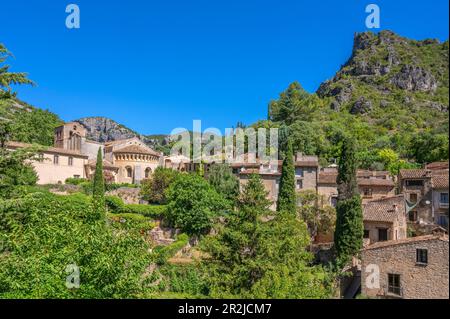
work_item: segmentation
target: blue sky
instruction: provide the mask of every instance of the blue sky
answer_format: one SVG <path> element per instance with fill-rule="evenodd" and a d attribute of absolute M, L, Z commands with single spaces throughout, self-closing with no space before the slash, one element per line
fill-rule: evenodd
<path fill-rule="evenodd" d="M 321 82 L 333 76 L 350 55 L 354 33 L 365 31 L 366 5 L 376 2 L 381 10 L 381 29 L 388 29 L 414 39 L 434 38 L 448 40 L 448 0 L 396 0 L 342 1 L 280 0 L 274 1 L 234 0 L 110 1 L 76 0 L 26 0 L 0 1 L 0 40 L 15 54 L 15 60 L 9 60 L 13 71 L 27 71 L 38 87 L 18 87 L 19 98 L 38 107 L 50 109 L 66 121 L 87 116 L 107 116 L 143 134 L 168 133 L 175 127 L 192 128 L 192 119 L 201 119 L 203 128 L 214 126 L 222 130 L 240 121 L 248 124 L 266 117 L 268 102 L 286 88 L 289 83 L 297 80 L 310 92 L 315 91 Z M 78 4 L 81 11 L 81 29 L 70 30 L 65 27 L 65 7 L 70 3 Z"/>

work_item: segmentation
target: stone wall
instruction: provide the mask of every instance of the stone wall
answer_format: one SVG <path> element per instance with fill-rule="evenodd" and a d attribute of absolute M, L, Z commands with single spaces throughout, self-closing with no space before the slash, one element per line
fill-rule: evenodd
<path fill-rule="evenodd" d="M 388 290 L 388 273 L 400 274 L 401 296 L 398 297 L 409 299 L 449 299 L 449 248 L 448 241 L 434 239 L 423 241 L 415 241 L 402 244 L 397 244 L 364 250 L 362 254 L 362 269 L 361 284 L 362 294 L 371 297 L 390 297 Z M 366 267 L 370 264 L 378 265 L 380 272 L 380 288 L 369 289 L 366 284 L 366 279 L 370 272 L 366 273 Z M 420 248 L 428 250 L 428 264 L 424 265 L 416 264 L 416 249 Z"/>

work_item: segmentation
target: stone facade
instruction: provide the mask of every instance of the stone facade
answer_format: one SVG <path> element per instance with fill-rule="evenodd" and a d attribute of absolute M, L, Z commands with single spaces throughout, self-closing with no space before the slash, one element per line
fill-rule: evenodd
<path fill-rule="evenodd" d="M 403 195 L 396 196 L 373 201 L 363 204 L 364 241 L 365 245 L 369 245 L 377 242 L 384 241 L 405 239 L 407 236 L 407 230 L 406 207 Z"/>
<path fill-rule="evenodd" d="M 37 184 L 49 184 L 64 183 L 67 178 L 92 178 L 94 174 L 97 155 L 99 148 L 103 153 L 104 160 L 103 162 L 105 178 L 111 182 L 122 183 L 138 183 L 145 178 L 149 178 L 156 168 L 161 165 L 162 154 L 155 152 L 136 137 L 124 140 L 102 143 L 86 140 L 86 130 L 79 122 L 69 122 L 55 129 L 54 147 L 48 147 L 39 154 L 40 160 L 31 162 L 39 178 Z M 15 142 L 10 142 L 6 145 L 12 150 L 32 145 Z"/>
<path fill-rule="evenodd" d="M 441 236 L 429 235 L 419 237 L 409 238 L 401 240 L 377 243 L 368 247 L 362 251 L 361 290 L 362 295 L 374 298 L 432 299 L 449 299 L 449 253 L 448 236 Z M 379 282 L 374 275 L 374 264 L 379 270 Z"/>

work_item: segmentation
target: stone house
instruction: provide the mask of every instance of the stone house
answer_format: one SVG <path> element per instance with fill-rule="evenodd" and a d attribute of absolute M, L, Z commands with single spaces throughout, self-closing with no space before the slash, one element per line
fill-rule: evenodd
<path fill-rule="evenodd" d="M 448 229 L 448 193 L 449 195 L 448 178 L 449 170 L 446 168 L 445 163 L 433 163 L 428 165 L 423 169 L 408 169 L 400 170 L 399 179 L 399 190 L 405 197 L 408 202 L 409 208 L 409 212 L 408 221 L 411 227 L 419 234 L 427 233 L 431 226 L 436 224 Z"/>
<path fill-rule="evenodd" d="M 431 299 L 449 299 L 449 248 L 447 235 L 425 235 L 427 236 L 414 237 L 393 241 L 379 242 L 369 246 L 362 250 L 361 259 L 361 294 L 373 298 Z"/>
<path fill-rule="evenodd" d="M 246 184 L 250 175 L 254 174 L 258 174 L 261 178 L 266 190 L 268 193 L 268 199 L 273 202 L 271 209 L 275 210 L 279 187 L 279 183 L 281 175 L 282 161 L 278 161 L 276 166 L 266 163 L 256 159 L 255 161 L 245 162 L 239 162 L 231 163 L 231 167 L 233 171 L 239 178 L 241 188 Z M 319 165 L 317 156 L 307 156 L 300 154 L 294 155 L 295 179 L 295 188 L 297 192 L 305 190 L 310 190 L 317 191 L 317 181 Z"/>
<path fill-rule="evenodd" d="M 38 176 L 37 184 L 53 184 L 64 183 L 67 178 L 86 178 L 85 166 L 88 162 L 88 156 L 82 154 L 77 151 L 73 150 L 62 149 L 54 147 L 48 147 L 38 155 L 39 160 L 32 161 L 31 163 L 35 170 Z M 32 146 L 31 144 L 16 142 L 7 142 L 6 147 L 10 150 L 15 150 L 21 148 L 27 148 Z"/>
<path fill-rule="evenodd" d="M 128 139 L 104 143 L 93 142 L 86 138 L 86 130 L 79 122 L 70 122 L 55 128 L 54 146 L 45 148 L 39 155 L 39 160 L 31 162 L 38 176 L 38 184 L 49 184 L 64 183 L 67 178 L 91 178 L 95 171 L 95 166 L 98 150 L 102 150 L 104 159 L 103 163 L 104 174 L 107 180 L 118 183 L 138 183 L 144 178 L 150 177 L 152 173 L 160 164 L 161 154 L 154 151 L 136 137 Z M 7 147 L 12 150 L 32 146 L 28 144 L 14 142 L 8 142 Z"/>
<path fill-rule="evenodd" d="M 395 195 L 395 184 L 388 171 L 379 171 L 357 170 L 357 176 L 358 188 L 362 198 L 363 203 Z M 338 170 L 334 167 L 330 167 L 321 169 L 318 176 L 317 190 L 319 195 L 322 195 L 323 200 L 322 204 L 327 205 L 336 206 L 338 194 L 337 183 Z"/>
<path fill-rule="evenodd" d="M 384 241 L 405 239 L 407 236 L 407 217 L 405 201 L 403 195 L 396 196 L 380 199 L 368 202 L 363 205 L 364 242 L 365 246 L 378 242 Z"/>

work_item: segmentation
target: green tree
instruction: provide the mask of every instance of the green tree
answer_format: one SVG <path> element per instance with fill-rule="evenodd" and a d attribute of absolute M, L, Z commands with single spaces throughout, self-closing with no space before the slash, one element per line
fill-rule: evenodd
<path fill-rule="evenodd" d="M 105 200 L 104 196 L 105 190 L 105 183 L 103 173 L 103 167 L 102 150 L 100 147 L 98 150 L 96 162 L 96 167 L 93 182 L 93 191 L 92 191 L 95 210 L 96 213 L 99 214 L 99 218 L 104 215 L 105 211 Z"/>
<path fill-rule="evenodd" d="M 449 143 L 448 134 L 433 134 L 430 132 L 424 132 L 418 134 L 414 140 L 412 147 L 412 152 L 416 159 L 420 163 L 427 163 L 444 160 L 448 160 L 449 156 Z"/>
<path fill-rule="evenodd" d="M 35 185 L 38 179 L 37 175 L 33 167 L 28 160 L 37 160 L 36 155 L 42 148 L 38 146 L 34 146 L 25 148 L 20 148 L 13 151 L 7 149 L 6 145 L 11 135 L 11 127 L 8 122 L 2 121 L 0 124 L 0 196 L 6 198 L 11 197 L 18 187 Z"/>
<path fill-rule="evenodd" d="M 92 220 L 91 216 L 95 214 L 95 210 L 88 196 L 79 194 L 66 196 L 60 196 L 47 193 L 33 193 L 18 199 L 4 201 L 0 199 L 0 244 L 0 256 L 0 298 L 135 298 L 143 291 L 143 274 L 150 261 L 147 244 L 137 230 L 121 231 L 114 231 L 111 224 L 106 223 L 102 220 Z M 79 287 L 70 288 L 66 286 L 66 278 L 74 272 L 74 268 L 67 268 L 71 265 L 79 269 Z"/>
<path fill-rule="evenodd" d="M 282 171 L 280 179 L 277 206 L 277 211 L 284 211 L 294 213 L 296 210 L 297 203 L 296 205 L 295 182 L 295 176 L 293 158 L 292 142 L 289 140 L 287 144 L 287 147 L 284 160 L 283 161 Z"/>
<path fill-rule="evenodd" d="M 348 262 L 352 257 L 357 255 L 362 247 L 363 239 L 363 218 L 361 200 L 358 190 L 356 174 L 357 172 L 357 163 L 355 153 L 355 141 L 349 138 L 344 140 L 341 151 L 341 156 L 339 160 L 339 169 L 337 181 L 338 183 L 338 200 L 336 208 L 336 228 L 334 236 L 334 242 L 338 260 L 337 261 L 341 266 Z"/>
<path fill-rule="evenodd" d="M 320 199 L 318 194 L 312 190 L 305 190 L 298 193 L 297 197 L 299 204 L 297 211 L 300 218 L 302 220 L 306 223 L 312 239 L 319 233 L 330 233 L 334 230 L 336 218 L 336 213 L 333 207 L 329 206 L 320 206 L 319 203 Z"/>
<path fill-rule="evenodd" d="M 166 204 L 167 200 L 165 192 L 178 175 L 177 171 L 167 168 L 157 167 L 151 177 L 142 181 L 141 184 L 141 194 L 143 198 L 151 203 L 160 204 Z"/>
<path fill-rule="evenodd" d="M 167 190 L 166 194 L 167 200 L 167 218 L 172 225 L 191 235 L 201 235 L 208 231 L 211 227 L 213 218 L 218 216 L 227 208 L 227 204 L 224 198 L 219 194 L 215 190 L 204 178 L 196 174 L 180 174 L 171 184 Z"/>
<path fill-rule="evenodd" d="M 300 221 L 291 213 L 279 212 L 275 218 L 271 217 L 272 213 L 268 208 L 271 203 L 267 199 L 267 193 L 258 175 L 252 175 L 244 187 L 239 202 L 238 209 L 227 214 L 225 224 L 218 227 L 219 234 L 215 236 L 209 236 L 201 243 L 210 257 L 203 261 L 212 297 L 227 298 L 321 298 L 329 295 L 325 283 L 327 275 L 320 267 L 311 267 L 310 262 L 312 257 L 305 249 L 309 242 L 309 237 L 304 223 Z"/>
<path fill-rule="evenodd" d="M 207 179 L 217 192 L 223 196 L 223 197 L 231 202 L 235 201 L 239 193 L 239 181 L 237 177 L 233 173 L 231 169 L 228 165 L 222 164 L 214 164 L 209 168 Z"/>
<path fill-rule="evenodd" d="M 4 64 L 7 59 L 12 56 L 11 52 L 2 44 L 0 42 L 0 97 L 5 96 L 12 96 L 11 89 L 11 85 L 24 84 L 29 84 L 34 85 L 34 82 L 28 79 L 26 73 L 9 72 L 10 65 Z"/>

